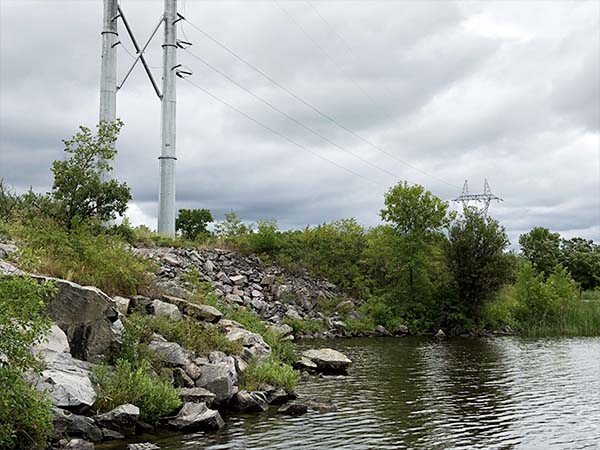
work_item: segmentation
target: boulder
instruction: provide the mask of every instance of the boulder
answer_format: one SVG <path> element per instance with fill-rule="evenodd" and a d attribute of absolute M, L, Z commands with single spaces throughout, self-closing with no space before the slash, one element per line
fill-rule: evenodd
<path fill-rule="evenodd" d="M 182 388 L 178 389 L 178 393 L 180 400 L 184 403 L 188 402 L 197 403 L 204 403 L 208 406 L 212 405 L 215 399 L 216 395 L 206 389 L 198 387 L 192 388 Z"/>
<path fill-rule="evenodd" d="M 49 363 L 47 368 L 39 375 L 31 379 L 32 384 L 39 390 L 43 392 L 45 391 L 50 398 L 54 406 L 72 411 L 79 412 L 87 410 L 92 406 L 96 399 L 96 393 L 90 379 L 90 364 L 84 361 L 77 360 L 67 353 L 59 353 L 56 358 Z"/>
<path fill-rule="evenodd" d="M 53 324 L 48 334 L 43 341 L 35 345 L 31 349 L 32 353 L 40 357 L 48 364 L 57 359 L 59 354 L 66 353 L 70 353 L 70 348 L 67 336 L 57 325 Z"/>
<path fill-rule="evenodd" d="M 237 391 L 237 373 L 235 369 L 235 362 L 231 357 L 231 364 L 224 362 L 220 362 L 204 365 L 200 367 L 201 375 L 196 381 L 196 387 L 204 388 L 215 394 L 215 404 L 223 404 L 230 400 Z"/>
<path fill-rule="evenodd" d="M 165 264 L 176 267 L 179 267 L 181 264 L 178 258 L 175 254 L 165 254 L 162 258 L 162 260 Z"/>
<path fill-rule="evenodd" d="M 268 410 L 268 404 L 266 394 L 260 391 L 255 391 L 251 392 L 244 390 L 237 392 L 231 400 L 229 405 L 235 410 L 242 412 L 262 412 Z"/>
<path fill-rule="evenodd" d="M 398 328 L 398 333 L 403 334 L 408 334 L 409 332 L 409 328 L 405 325 L 400 325 Z"/>
<path fill-rule="evenodd" d="M 212 306 L 209 305 L 188 303 L 185 307 L 184 312 L 188 315 L 198 320 L 213 323 L 219 322 L 223 316 L 221 312 Z"/>
<path fill-rule="evenodd" d="M 61 450 L 94 450 L 95 448 L 94 444 L 85 440 L 81 439 L 73 439 L 64 444 L 61 448 Z"/>
<path fill-rule="evenodd" d="M 181 313 L 178 307 L 172 304 L 164 302 L 160 300 L 154 300 L 152 304 L 154 312 L 157 317 L 165 317 L 171 320 L 176 321 L 181 320 Z"/>
<path fill-rule="evenodd" d="M 276 334 L 280 337 L 285 337 L 292 334 L 294 330 L 293 329 L 292 327 L 286 324 L 276 324 L 269 327 L 272 332 Z"/>
<path fill-rule="evenodd" d="M 100 442 L 103 438 L 102 432 L 91 418 L 73 413 L 56 407 L 52 407 L 52 411 L 54 432 L 57 437 L 64 438 L 80 438 L 94 442 Z"/>
<path fill-rule="evenodd" d="M 117 319 L 118 314 L 112 299 L 95 287 L 84 287 L 68 281 L 49 278 L 37 277 L 52 280 L 57 288 L 57 294 L 47 303 L 47 311 L 52 320 L 64 331 L 67 337 L 72 355 L 76 358 L 94 362 L 100 362 L 115 340 L 115 335 L 110 323 Z"/>
<path fill-rule="evenodd" d="M 271 351 L 270 347 L 266 343 L 260 334 L 254 333 L 239 327 L 231 327 L 226 335 L 226 338 L 231 341 L 241 340 L 244 350 L 242 356 L 246 361 L 255 358 L 262 360 L 266 359 L 270 355 Z"/>
<path fill-rule="evenodd" d="M 236 276 L 231 276 L 230 279 L 233 284 L 237 286 L 242 286 L 246 284 L 247 282 L 248 281 L 246 276 L 242 275 L 234 275 Z"/>
<path fill-rule="evenodd" d="M 313 349 L 302 352 L 302 356 L 310 360 L 317 365 L 317 370 L 325 372 L 345 372 L 352 362 L 352 361 L 343 354 L 333 349 L 327 348 L 322 349 Z"/>
<path fill-rule="evenodd" d="M 183 368 L 179 367 L 173 369 L 173 383 L 175 387 L 190 388 L 194 387 L 194 380 L 191 379 Z"/>
<path fill-rule="evenodd" d="M 138 407 L 132 404 L 123 404 L 104 414 L 95 417 L 95 421 L 100 427 L 115 431 L 125 436 L 135 434 L 136 430 L 136 425 L 139 419 L 140 411 Z"/>
<path fill-rule="evenodd" d="M 435 335 L 436 338 L 442 338 L 446 337 L 446 335 L 442 329 L 439 329 L 437 333 Z"/>
<path fill-rule="evenodd" d="M 294 365 L 295 368 L 301 370 L 315 371 L 318 367 L 316 363 L 312 361 L 312 360 L 302 356 L 300 358 Z"/>
<path fill-rule="evenodd" d="M 284 389 L 280 388 L 279 389 L 275 389 L 267 393 L 267 400 L 269 404 L 277 405 L 281 405 L 288 401 L 292 399 L 296 399 L 298 397 L 294 394 L 287 393 Z"/>
<path fill-rule="evenodd" d="M 118 296 L 113 297 L 113 299 L 115 303 L 115 306 L 118 312 L 122 314 L 123 315 L 127 315 L 129 311 L 130 303 L 131 303 L 130 299 Z"/>
<path fill-rule="evenodd" d="M 224 422 L 218 411 L 209 409 L 204 403 L 193 403 L 189 402 L 184 404 L 182 408 L 176 417 L 168 422 L 170 426 L 180 431 L 215 430 L 222 428 L 224 426 Z"/>
<path fill-rule="evenodd" d="M 295 416 L 302 415 L 307 413 L 308 409 L 307 405 L 302 403 L 296 402 L 292 402 L 284 405 L 277 409 L 277 413 L 282 414 Z"/>
<path fill-rule="evenodd" d="M 377 325 L 375 328 L 375 332 L 380 335 L 383 336 L 391 336 L 391 334 L 385 327 L 381 325 Z"/>
<path fill-rule="evenodd" d="M 261 279 L 260 284 L 266 286 L 270 286 L 274 283 L 275 279 L 275 276 L 273 275 L 266 275 Z"/>
<path fill-rule="evenodd" d="M 225 299 L 228 303 L 243 304 L 243 300 L 239 295 L 235 294 L 227 294 L 225 297 Z"/>
<path fill-rule="evenodd" d="M 184 366 L 190 362 L 189 353 L 182 347 L 176 343 L 166 341 L 162 336 L 154 335 L 153 340 L 149 343 L 149 348 L 153 351 L 159 354 L 167 365 L 173 367 Z"/>
<path fill-rule="evenodd" d="M 325 400 L 311 399 L 306 401 L 307 406 L 312 410 L 322 413 L 333 412 L 337 411 L 337 407 L 331 400 Z"/>

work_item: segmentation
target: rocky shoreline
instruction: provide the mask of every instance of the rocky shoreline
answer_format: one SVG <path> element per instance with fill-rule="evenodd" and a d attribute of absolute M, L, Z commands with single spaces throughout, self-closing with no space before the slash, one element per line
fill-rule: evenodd
<path fill-rule="evenodd" d="M 241 342 L 242 354 L 231 356 L 219 351 L 198 355 L 154 333 L 148 346 L 166 364 L 182 405 L 157 425 L 179 431 L 217 430 L 225 425 L 219 411 L 261 412 L 276 406 L 280 414 L 299 415 L 311 410 L 323 412 L 335 409 L 335 405 L 322 399 L 298 399 L 296 394 L 274 386 L 262 385 L 258 391 L 240 390 L 240 380 L 250 361 L 262 361 L 269 357 L 271 349 L 260 334 L 249 331 L 240 324 L 227 318 L 214 306 L 189 302 L 189 270 L 193 267 L 201 281 L 210 282 L 215 295 L 228 304 L 241 305 L 258 313 L 282 339 L 295 339 L 294 330 L 284 322 L 287 317 L 302 320 L 323 320 L 329 327 L 317 337 L 335 337 L 343 334 L 337 315 L 329 317 L 319 311 L 318 301 L 336 299 L 342 296 L 337 287 L 323 280 L 316 280 L 306 276 L 292 276 L 277 266 L 264 270 L 256 257 L 244 257 L 230 251 L 150 248 L 134 250 L 139 254 L 159 262 L 160 269 L 156 282 L 158 294 L 153 296 L 111 297 L 94 287 L 84 287 L 72 282 L 32 275 L 41 280 L 53 280 L 57 294 L 47 302 L 47 310 L 53 324 L 46 340 L 31 350 L 43 360 L 44 368 L 40 374 L 31 374 L 28 381 L 51 398 L 55 435 L 52 441 L 52 448 L 69 449 L 94 449 L 94 443 L 110 440 L 118 440 L 149 431 L 151 426 L 140 419 L 140 409 L 134 404 L 123 404 L 103 414 L 94 414 L 93 407 L 97 397 L 92 375 L 94 366 L 103 362 L 115 344 L 120 342 L 128 316 L 133 310 L 142 311 L 150 317 L 165 317 L 174 322 L 188 317 L 216 330 L 229 341 Z M 333 349 L 313 349 L 303 353 L 295 365 L 297 369 L 306 372 L 345 373 L 352 361 Z M 25 275 L 6 258 L 17 249 L 12 245 L 0 243 L 0 274 Z M 140 444 L 130 444 L 132 449 L 156 448 L 149 443 L 145 447 Z M 344 302 L 355 302 L 345 297 Z"/>

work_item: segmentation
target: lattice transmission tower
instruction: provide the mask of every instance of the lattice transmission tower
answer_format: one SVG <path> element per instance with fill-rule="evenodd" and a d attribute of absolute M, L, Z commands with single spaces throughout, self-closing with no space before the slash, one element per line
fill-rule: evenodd
<path fill-rule="evenodd" d="M 503 201 L 503 199 L 497 196 L 492 193 L 487 178 L 484 181 L 484 192 L 481 194 L 469 194 L 468 180 L 465 180 L 462 191 L 461 195 L 453 200 L 462 203 L 464 209 L 469 208 L 469 202 L 473 201 L 474 202 L 482 203 L 481 211 L 486 216 L 491 202 L 493 199 L 497 202 Z"/>

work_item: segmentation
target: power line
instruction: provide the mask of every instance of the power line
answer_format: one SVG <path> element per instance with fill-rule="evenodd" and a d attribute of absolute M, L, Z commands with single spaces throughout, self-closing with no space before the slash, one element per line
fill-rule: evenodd
<path fill-rule="evenodd" d="M 186 52 L 209 68 L 257 99 L 258 100 L 283 116 L 292 121 L 309 132 L 316 136 L 343 152 L 347 153 L 372 167 L 389 175 L 396 179 L 400 178 L 398 175 L 386 169 L 379 166 L 347 149 L 342 147 L 314 129 L 306 125 L 292 116 L 283 111 L 241 84 L 220 70 L 193 53 L 189 49 L 185 49 Z"/>
<path fill-rule="evenodd" d="M 289 142 L 297 147 L 309 152 L 321 159 L 322 159 L 338 167 L 339 168 L 365 180 L 371 184 L 378 185 L 375 181 L 360 174 L 322 155 L 299 143 L 276 130 L 261 122 L 234 106 L 218 97 L 209 91 L 197 84 L 187 78 L 183 78 L 183 80 L 200 90 L 210 97 L 231 109 L 263 128 L 283 139 Z"/>
<path fill-rule="evenodd" d="M 260 69 L 245 59 L 212 36 L 191 22 L 186 18 L 186 22 L 200 33 L 227 52 L 265 78 L 291 96 L 321 116 L 358 139 L 364 142 L 372 148 L 385 154 L 400 163 L 431 178 L 439 181 L 454 188 L 459 188 L 459 187 L 421 169 L 401 159 L 365 138 L 339 122 L 329 115 L 323 112 L 302 98 Z"/>

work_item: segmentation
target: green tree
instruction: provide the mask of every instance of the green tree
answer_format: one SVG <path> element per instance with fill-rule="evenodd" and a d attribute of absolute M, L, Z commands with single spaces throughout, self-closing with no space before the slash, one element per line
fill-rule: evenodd
<path fill-rule="evenodd" d="M 567 268 L 574 280 L 578 282 L 582 289 L 593 289 L 600 286 L 600 246 L 595 244 L 592 240 L 576 237 L 569 240 L 561 240 L 561 250 L 560 259 L 563 266 Z"/>
<path fill-rule="evenodd" d="M 239 218 L 235 212 L 231 211 L 231 212 L 225 214 L 225 220 L 215 223 L 215 233 L 218 237 L 227 238 L 233 238 L 245 235 L 251 231 L 251 227 L 243 223 Z"/>
<path fill-rule="evenodd" d="M 115 219 L 117 214 L 122 214 L 126 211 L 128 202 L 131 198 L 130 189 L 126 184 L 113 179 L 106 179 L 106 175 L 112 170 L 110 163 L 116 155 L 115 145 L 119 133 L 123 125 L 122 121 L 118 120 L 112 123 L 104 122 L 99 123 L 97 133 L 93 134 L 89 128 L 81 126 L 79 131 L 70 139 L 64 141 L 67 159 L 54 161 L 52 168 L 54 179 L 52 195 L 57 204 L 58 209 L 57 218 L 69 228 L 76 222 L 92 218 L 104 221 Z"/>
<path fill-rule="evenodd" d="M 448 212 L 448 204 L 419 185 L 409 186 L 407 182 L 400 182 L 385 194 L 384 200 L 385 208 L 381 210 L 381 217 L 384 221 L 388 222 L 395 232 L 395 240 L 389 244 L 393 246 L 392 263 L 395 267 L 395 272 L 401 278 L 397 281 L 408 288 L 406 294 L 411 300 L 422 302 L 430 297 L 432 286 L 430 274 L 431 264 L 435 247 L 438 242 L 444 228 L 448 226 L 451 218 Z"/>
<path fill-rule="evenodd" d="M 281 238 L 278 231 L 277 222 L 273 219 L 271 220 L 259 220 L 257 226 L 256 232 L 251 235 L 250 243 L 252 252 L 260 254 L 265 254 L 273 256 L 278 252 L 281 246 Z"/>
<path fill-rule="evenodd" d="M 505 231 L 496 220 L 475 210 L 467 209 L 462 217 L 454 222 L 450 228 L 445 248 L 447 263 L 458 295 L 458 299 L 470 318 L 478 322 L 480 318 L 481 307 L 495 295 L 510 278 L 512 271 L 512 258 L 503 252 L 508 247 L 509 241 Z"/>
<path fill-rule="evenodd" d="M 214 220 L 210 210 L 202 208 L 204 209 L 180 209 L 176 221 L 176 230 L 181 232 L 183 237 L 187 239 L 194 240 L 200 236 L 208 234 L 207 225 Z"/>
<path fill-rule="evenodd" d="M 559 263 L 560 253 L 560 234 L 550 232 L 547 228 L 541 227 L 534 227 L 529 233 L 523 234 L 519 237 L 519 242 L 524 257 L 533 264 L 536 269 L 547 276 L 551 273 Z"/>

